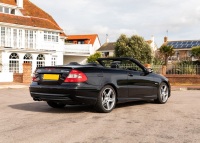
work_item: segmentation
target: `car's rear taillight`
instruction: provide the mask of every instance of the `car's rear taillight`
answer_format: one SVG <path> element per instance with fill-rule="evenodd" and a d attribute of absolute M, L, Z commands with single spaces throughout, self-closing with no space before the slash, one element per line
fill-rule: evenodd
<path fill-rule="evenodd" d="M 39 80 L 38 75 L 37 77 L 35 73 L 33 73 L 32 77 L 32 81 L 35 82 L 37 82 Z"/>
<path fill-rule="evenodd" d="M 87 76 L 82 72 L 78 70 L 71 70 L 71 71 L 67 77 L 66 78 L 64 82 L 83 82 L 87 81 Z"/>

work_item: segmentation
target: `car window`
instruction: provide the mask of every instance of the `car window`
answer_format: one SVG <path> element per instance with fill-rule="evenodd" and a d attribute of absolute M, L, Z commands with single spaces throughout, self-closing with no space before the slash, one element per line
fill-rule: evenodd
<path fill-rule="evenodd" d="M 122 68 L 128 70 L 139 71 L 143 71 L 141 67 L 140 67 L 135 63 L 131 61 L 127 60 L 123 61 L 122 60 L 121 67 Z"/>
<path fill-rule="evenodd" d="M 129 60 L 123 60 L 119 61 L 113 60 L 106 60 L 103 62 L 105 67 L 110 68 L 121 69 L 126 70 L 139 71 L 143 71 L 141 67 L 140 67 L 135 63 Z"/>

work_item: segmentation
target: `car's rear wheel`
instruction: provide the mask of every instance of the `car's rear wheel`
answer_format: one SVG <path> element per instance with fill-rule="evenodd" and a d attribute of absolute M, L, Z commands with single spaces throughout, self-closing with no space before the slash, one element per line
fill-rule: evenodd
<path fill-rule="evenodd" d="M 50 107 L 57 108 L 61 108 L 65 107 L 66 104 L 60 102 L 52 101 L 47 101 L 47 103 Z"/>
<path fill-rule="evenodd" d="M 96 106 L 97 111 L 105 113 L 109 113 L 110 112 L 115 108 L 116 102 L 116 93 L 112 86 L 108 85 L 106 86 L 104 86 L 101 90 L 98 96 L 97 102 L 95 106 Z"/>
<path fill-rule="evenodd" d="M 158 96 L 156 100 L 154 100 L 158 103 L 162 104 L 166 103 L 169 97 L 169 88 L 167 84 L 163 82 L 162 82 L 159 87 L 158 92 Z"/>

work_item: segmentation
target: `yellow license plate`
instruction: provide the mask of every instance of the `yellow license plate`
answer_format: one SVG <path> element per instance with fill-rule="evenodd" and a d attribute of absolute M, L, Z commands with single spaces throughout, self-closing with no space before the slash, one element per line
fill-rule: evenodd
<path fill-rule="evenodd" d="M 43 77 L 44 80 L 58 80 L 59 79 L 59 75 L 57 74 L 44 74 Z"/>

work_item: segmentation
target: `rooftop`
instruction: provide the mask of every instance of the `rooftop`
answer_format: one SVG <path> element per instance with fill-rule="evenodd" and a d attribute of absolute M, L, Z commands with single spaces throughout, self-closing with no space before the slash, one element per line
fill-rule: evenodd
<path fill-rule="evenodd" d="M 110 51 L 110 50 L 114 51 L 115 47 L 115 43 L 117 42 L 108 42 L 110 43 L 105 43 L 96 51 Z"/>
<path fill-rule="evenodd" d="M 23 4 L 23 8 L 21 9 L 19 9 L 23 15 L 24 16 L 19 16 L 12 14 L 6 14 L 0 13 L 0 22 L 10 23 L 13 24 L 17 24 L 21 25 L 37 27 L 51 29 L 58 30 L 62 30 L 52 17 L 47 13 L 28 0 L 24 0 Z M 0 0 L 0 3 L 2 3 L 16 6 L 16 0 Z"/>
<path fill-rule="evenodd" d="M 92 44 L 93 45 L 97 37 L 99 41 L 99 39 L 97 34 L 89 34 L 87 35 L 67 35 L 67 40 L 86 40 L 89 42 L 86 44 Z"/>
<path fill-rule="evenodd" d="M 200 46 L 200 40 L 183 40 L 179 41 L 167 41 L 167 45 L 175 47 L 173 48 L 175 49 L 189 49 L 196 46 Z"/>

